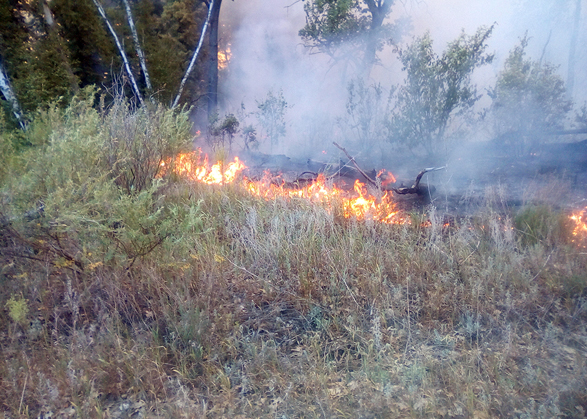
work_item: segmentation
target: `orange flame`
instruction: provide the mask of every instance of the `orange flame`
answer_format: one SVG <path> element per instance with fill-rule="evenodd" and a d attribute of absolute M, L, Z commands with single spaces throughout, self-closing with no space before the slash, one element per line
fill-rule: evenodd
<path fill-rule="evenodd" d="M 286 188 L 284 181 L 279 185 L 272 181 L 270 174 L 266 173 L 265 177 L 260 181 L 247 181 L 246 187 L 250 193 L 268 200 L 280 197 L 294 197 L 306 199 L 312 202 L 322 204 L 331 209 L 338 203 L 342 204 L 343 217 L 348 218 L 355 218 L 359 220 L 371 220 L 391 224 L 402 224 L 410 221 L 401 215 L 396 205 L 392 200 L 392 192 L 387 192 L 379 199 L 368 192 L 366 186 L 357 179 L 354 185 L 354 194 L 333 185 L 329 185 L 324 175 L 320 174 L 315 181 L 304 187 L 297 189 Z"/>
<path fill-rule="evenodd" d="M 218 53 L 218 68 L 219 70 L 223 70 L 227 68 L 232 55 L 230 45 L 228 45 L 225 50 L 219 50 Z"/>
<path fill-rule="evenodd" d="M 246 167 L 236 156 L 233 161 L 226 164 L 220 161 L 210 167 L 207 155 L 204 155 L 203 161 L 201 161 L 201 150 L 188 153 L 183 153 L 176 156 L 173 161 L 161 162 L 161 166 L 164 174 L 168 166 L 172 166 L 172 170 L 177 176 L 184 177 L 191 180 L 208 184 L 225 184 L 232 183 Z"/>
<path fill-rule="evenodd" d="M 397 208 L 392 192 L 388 191 L 378 198 L 370 193 L 365 184 L 356 179 L 353 191 L 347 191 L 327 181 L 324 175 L 320 174 L 317 179 L 302 187 L 294 187 L 288 184 L 280 177 L 274 177 L 267 171 L 261 180 L 255 181 L 243 177 L 243 185 L 249 193 L 267 200 L 271 200 L 280 197 L 305 199 L 311 202 L 323 205 L 331 211 L 337 205 L 342 207 L 342 213 L 345 218 L 355 218 L 359 220 L 370 220 L 390 224 L 399 224 L 410 223 L 409 219 L 404 217 Z M 171 161 L 161 162 L 162 174 L 171 169 L 175 175 L 194 181 L 209 184 L 227 184 L 235 181 L 246 167 L 236 156 L 232 162 L 225 164 L 218 162 L 210 167 L 207 154 L 201 160 L 201 150 L 190 153 L 179 154 Z M 390 172 L 382 171 L 378 175 L 382 180 L 382 186 L 395 181 L 395 177 Z"/>
<path fill-rule="evenodd" d="M 575 224 L 572 234 L 574 238 L 572 241 L 575 242 L 579 241 L 580 242 L 587 242 L 587 206 L 582 210 L 572 214 L 570 218 Z M 587 246 L 586 243 L 583 247 Z"/>

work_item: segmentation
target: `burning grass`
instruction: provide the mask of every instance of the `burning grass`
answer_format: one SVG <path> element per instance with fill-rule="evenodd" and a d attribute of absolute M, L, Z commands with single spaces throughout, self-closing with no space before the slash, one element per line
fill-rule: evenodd
<path fill-rule="evenodd" d="M 112 176 L 103 142 L 110 138 L 78 136 L 96 118 L 80 115 L 61 131 L 59 142 L 29 152 L 24 169 L 14 168 L 2 187 L 0 327 L 0 404 L 6 417 L 40 416 L 103 417 L 133 414 L 160 417 L 581 417 L 587 409 L 587 259 L 583 249 L 568 239 L 576 237 L 549 233 L 527 242 L 513 215 L 487 207 L 473 217 L 459 219 L 446 228 L 442 215 L 430 206 L 424 214 L 408 214 L 413 223 L 388 224 L 369 217 L 346 216 L 343 198 L 320 198 L 322 186 L 302 191 L 321 205 L 267 183 L 263 193 L 253 193 L 240 182 L 228 183 L 221 168 L 220 185 L 210 185 L 167 173 L 144 184 L 140 191 Z M 531 226 L 552 222 L 556 217 L 527 215 L 521 219 Z M 355 191 L 353 198 L 366 197 L 366 191 Z M 177 157 L 178 149 L 160 161 Z"/>
<path fill-rule="evenodd" d="M 190 153 L 182 153 L 161 163 L 162 170 L 161 177 L 168 172 L 178 177 L 192 181 L 212 185 L 224 185 L 234 183 L 238 183 L 252 195 L 268 200 L 273 200 L 279 198 L 293 198 L 303 199 L 316 204 L 322 205 L 332 212 L 338 207 L 342 207 L 342 215 L 346 218 L 353 218 L 359 220 L 371 220 L 388 224 L 402 224 L 411 221 L 398 210 L 391 191 L 386 191 L 372 194 L 364 183 L 356 179 L 351 192 L 336 186 L 332 180 L 327 180 L 323 174 L 319 175 L 315 181 L 307 183 L 303 186 L 291 187 L 279 176 L 275 176 L 267 171 L 261 180 L 253 180 L 239 175 L 247 168 L 236 156 L 232 162 L 226 163 L 220 161 L 210 166 L 207 154 L 202 158 L 201 149 Z M 395 179 L 391 173 L 387 173 L 384 180 L 392 183 Z"/>

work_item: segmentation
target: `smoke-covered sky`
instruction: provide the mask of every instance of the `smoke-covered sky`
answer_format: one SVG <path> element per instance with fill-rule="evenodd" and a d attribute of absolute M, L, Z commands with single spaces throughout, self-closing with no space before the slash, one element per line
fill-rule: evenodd
<path fill-rule="evenodd" d="M 243 102 L 249 111 L 255 110 L 256 102 L 265 98 L 269 90 L 278 91 L 282 89 L 290 108 L 288 112 L 288 123 L 303 130 L 296 121 L 303 120 L 310 124 L 336 116 L 344 116 L 346 88 L 341 68 L 333 67 L 324 54 L 311 54 L 302 44 L 298 31 L 304 26 L 305 18 L 302 1 L 288 0 L 225 0 L 222 5 L 221 18 L 223 40 L 230 43 L 232 55 L 227 73 L 222 82 L 222 94 L 227 111 L 235 111 Z M 391 20 L 406 16 L 411 19 L 413 30 L 399 42 L 403 46 L 415 37 L 429 30 L 439 53 L 464 30 L 472 35 L 480 25 L 496 25 L 487 50 L 496 54 L 496 59 L 492 65 L 478 72 L 474 79 L 482 92 L 485 87 L 491 87 L 509 52 L 527 31 L 530 41 L 527 51 L 532 58 L 560 65 L 559 74 L 566 80 L 573 17 L 577 0 L 405 0 L 396 2 L 392 10 Z M 587 100 L 587 54 L 583 47 L 587 40 L 585 20 L 587 13 L 587 5 L 583 5 L 581 16 L 581 34 L 578 40 L 575 91 L 576 102 Z M 395 53 L 389 47 L 380 53 L 381 64 L 371 72 L 371 81 L 381 83 L 385 88 L 402 81 L 403 75 Z M 315 130 L 313 125 L 308 131 Z"/>

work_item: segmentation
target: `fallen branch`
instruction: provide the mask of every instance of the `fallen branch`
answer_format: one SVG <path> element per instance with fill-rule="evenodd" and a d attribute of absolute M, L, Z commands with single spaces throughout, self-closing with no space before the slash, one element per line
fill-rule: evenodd
<path fill-rule="evenodd" d="M 429 172 L 441 170 L 446 169 L 446 165 L 442 167 L 434 168 L 427 168 L 421 171 L 417 176 L 415 182 L 411 187 L 393 188 L 387 188 L 397 194 L 421 194 L 422 190 L 421 190 L 419 185 L 422 178 L 424 174 Z"/>
<path fill-rule="evenodd" d="M 420 182 L 424 174 L 434 171 L 442 170 L 446 168 L 446 165 L 441 167 L 427 168 L 423 170 L 418 174 L 414 183 L 411 187 L 394 188 L 392 187 L 383 189 L 388 190 L 398 194 L 422 194 L 422 190 L 420 187 Z M 344 147 L 340 146 L 337 142 L 332 142 L 335 146 L 344 152 L 349 159 L 354 165 L 357 170 L 367 179 L 367 181 L 377 188 L 381 190 L 381 185 L 366 174 L 360 167 L 355 160 L 354 157 L 349 154 Z"/>
<path fill-rule="evenodd" d="M 347 152 L 345 148 L 341 147 L 340 145 L 335 142 L 332 143 L 338 148 L 343 151 L 356 168 L 367 180 L 371 184 L 379 189 L 380 189 L 380 187 L 375 180 L 371 179 L 359 166 L 353 157 Z"/>

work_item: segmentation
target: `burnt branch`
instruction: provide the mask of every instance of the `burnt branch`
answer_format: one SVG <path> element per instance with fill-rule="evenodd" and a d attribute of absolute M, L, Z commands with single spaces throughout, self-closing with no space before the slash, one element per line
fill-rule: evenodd
<path fill-rule="evenodd" d="M 394 188 L 394 187 L 387 188 L 383 188 L 383 190 L 391 191 L 400 195 L 407 194 L 421 194 L 422 190 L 420 187 L 420 182 L 424 174 L 434 171 L 442 170 L 446 168 L 446 165 L 441 167 L 437 167 L 427 168 L 421 171 L 417 176 L 414 183 L 411 187 Z M 337 142 L 332 142 L 335 146 L 344 152 L 349 159 L 354 165 L 357 170 L 367 179 L 367 181 L 377 188 L 381 190 L 381 185 L 370 177 L 362 170 L 355 160 L 354 157 L 349 154 L 344 147 L 340 146 Z"/>
<path fill-rule="evenodd" d="M 424 174 L 430 172 L 435 171 L 442 170 L 446 168 L 446 166 L 435 168 L 427 168 L 421 171 L 417 176 L 415 182 L 411 187 L 394 188 L 390 188 L 386 189 L 398 194 L 419 194 L 422 192 L 419 185 L 422 178 Z"/>
<path fill-rule="evenodd" d="M 380 189 L 380 187 L 375 180 L 371 179 L 360 167 L 355 160 L 346 150 L 346 149 L 341 146 L 338 143 L 334 142 L 332 143 L 338 148 L 344 152 L 349 159 L 354 165 L 357 170 L 366 178 L 368 182 L 379 189 Z"/>

